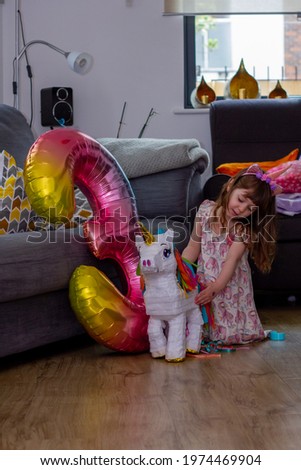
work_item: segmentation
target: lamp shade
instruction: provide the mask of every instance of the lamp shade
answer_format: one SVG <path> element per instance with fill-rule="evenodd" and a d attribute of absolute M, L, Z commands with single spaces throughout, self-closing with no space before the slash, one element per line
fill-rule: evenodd
<path fill-rule="evenodd" d="M 74 51 L 67 54 L 67 61 L 70 68 L 77 73 L 82 74 L 84 74 L 88 72 L 91 68 L 93 60 L 91 55 L 87 53 L 83 52 L 76 52 Z"/>
<path fill-rule="evenodd" d="M 208 15 L 231 14 L 298 14 L 301 10 L 301 4 L 300 0 L 164 0 L 164 14 L 169 15 Z"/>
<path fill-rule="evenodd" d="M 16 78 L 13 83 L 13 92 L 15 96 L 15 106 L 18 110 L 18 91 L 17 93 L 18 85 L 18 65 L 19 61 L 25 53 L 30 46 L 37 44 L 44 45 L 63 55 L 67 61 L 70 68 L 75 72 L 80 74 L 84 74 L 88 72 L 92 67 L 93 59 L 91 55 L 87 53 L 83 52 L 68 52 L 46 41 L 42 40 L 32 40 L 24 45 L 24 46 L 16 57 L 15 57 L 13 62 L 14 66 L 14 73 Z"/>
<path fill-rule="evenodd" d="M 93 60 L 91 55 L 85 52 L 79 52 L 71 51 L 73 52 L 68 52 L 46 41 L 42 40 L 33 40 L 24 45 L 24 46 L 17 57 L 13 60 L 19 61 L 29 47 L 35 44 L 45 45 L 50 48 L 63 55 L 64 55 L 67 60 L 69 67 L 75 72 L 81 74 L 85 74 L 90 70 L 92 66 Z"/>

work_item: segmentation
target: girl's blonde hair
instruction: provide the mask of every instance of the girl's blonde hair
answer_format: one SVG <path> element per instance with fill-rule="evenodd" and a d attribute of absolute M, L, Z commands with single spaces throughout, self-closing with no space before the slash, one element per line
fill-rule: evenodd
<path fill-rule="evenodd" d="M 248 235 L 246 242 L 252 259 L 259 270 L 263 272 L 269 272 L 275 256 L 276 246 L 276 219 L 275 198 L 268 183 L 257 178 L 255 174 L 246 174 L 246 170 L 242 170 L 234 177 L 225 183 L 217 199 L 213 215 L 220 214 L 222 226 L 226 226 L 226 212 L 232 192 L 236 189 L 241 189 L 246 190 L 256 209 L 248 218 L 245 218 L 241 221 L 247 231 Z"/>

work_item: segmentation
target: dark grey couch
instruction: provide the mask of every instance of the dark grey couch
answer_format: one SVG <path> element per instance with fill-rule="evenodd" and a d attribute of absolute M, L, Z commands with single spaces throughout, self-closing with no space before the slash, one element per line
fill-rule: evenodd
<path fill-rule="evenodd" d="M 217 101 L 211 104 L 210 111 L 210 120 L 212 144 L 212 157 L 213 173 L 221 163 L 240 162 L 256 162 L 276 160 L 286 155 L 297 147 L 301 152 L 301 99 L 292 98 L 279 100 L 267 99 L 245 100 L 231 100 Z M 262 274 L 252 265 L 254 287 L 256 291 L 263 291 L 282 292 L 290 294 L 300 293 L 301 289 L 300 277 L 301 255 L 301 215 L 290 216 L 277 214 L 278 228 L 277 256 L 273 264 L 271 273 L 267 275 Z M 228 176 L 215 174 L 206 184 L 204 197 L 212 198 L 217 194 L 223 183 L 227 180 Z"/>
<path fill-rule="evenodd" d="M 75 268 L 82 264 L 96 266 L 106 274 L 123 293 L 124 285 L 121 267 L 115 265 L 108 260 L 100 261 L 90 253 L 79 228 L 74 230 L 13 233 L 0 236 L 0 357 L 6 356 L 58 341 L 85 334 L 84 330 L 77 320 L 69 304 L 68 293 L 69 280 Z M 131 177 L 130 181 L 136 197 L 139 216 L 144 223 L 154 230 L 163 223 L 168 226 L 173 226 L 177 234 L 176 244 L 181 251 L 188 241 L 188 236 L 191 229 L 196 209 L 202 199 L 202 174 L 208 165 L 208 155 L 202 148 L 199 157 L 181 167 L 167 169 L 163 171 Z M 23 168 L 24 161 L 34 137 L 23 115 L 15 109 L 5 105 L 0 105 L 0 150 L 5 149 L 14 156 L 19 167 Z M 105 140 L 108 150 L 123 154 L 121 141 L 111 139 Z M 162 155 L 156 141 L 139 139 L 149 153 L 151 146 Z M 179 144 L 184 145 L 185 152 L 189 153 L 187 142 L 179 140 Z M 38 244 L 35 238 L 38 234 Z"/>

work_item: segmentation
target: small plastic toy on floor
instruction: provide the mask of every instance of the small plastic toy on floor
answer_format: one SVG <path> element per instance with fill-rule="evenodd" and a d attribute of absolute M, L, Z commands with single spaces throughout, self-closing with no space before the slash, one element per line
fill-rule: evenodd
<path fill-rule="evenodd" d="M 140 254 L 140 264 L 139 268 L 144 296 L 146 311 L 149 316 L 148 331 L 150 346 L 150 351 L 153 358 L 165 357 L 167 362 L 179 362 L 185 359 L 186 351 L 197 354 L 200 349 L 202 338 L 203 322 L 202 313 L 198 305 L 194 301 L 197 291 L 198 285 L 196 276 L 190 266 L 182 259 L 180 254 L 173 246 L 174 231 L 169 229 L 164 233 L 160 233 L 155 236 L 144 230 L 144 236 L 136 236 L 136 245 Z"/>

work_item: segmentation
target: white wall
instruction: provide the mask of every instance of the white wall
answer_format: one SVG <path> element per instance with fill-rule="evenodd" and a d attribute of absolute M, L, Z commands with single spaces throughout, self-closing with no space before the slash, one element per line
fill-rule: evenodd
<path fill-rule="evenodd" d="M 34 77 L 34 102 L 35 118 L 33 124 L 34 132 L 38 135 L 48 129 L 40 126 L 40 89 L 54 86 L 69 86 L 73 88 L 74 99 L 74 126 L 94 137 L 116 136 L 123 105 L 126 100 L 127 105 L 120 137 L 138 137 L 139 132 L 151 108 L 158 113 L 150 120 L 149 125 L 143 137 L 162 138 L 197 138 L 206 150 L 211 151 L 208 113 L 180 114 L 173 113 L 175 108 L 183 108 L 183 21 L 181 17 L 166 17 L 162 15 L 163 0 L 20 0 L 19 5 L 23 21 L 26 42 L 36 39 L 46 40 L 65 50 L 79 50 L 91 53 L 95 59 L 92 70 L 84 76 L 77 75 L 69 69 L 63 56 L 44 46 L 34 45 L 28 49 L 28 55 Z M 15 53 L 15 1 L 5 0 L 2 10 L 3 18 L 3 101 L 7 104 L 13 105 L 12 86 L 12 63 Z M 24 58 L 20 61 L 19 106 L 22 112 L 30 118 L 29 86 Z"/>

